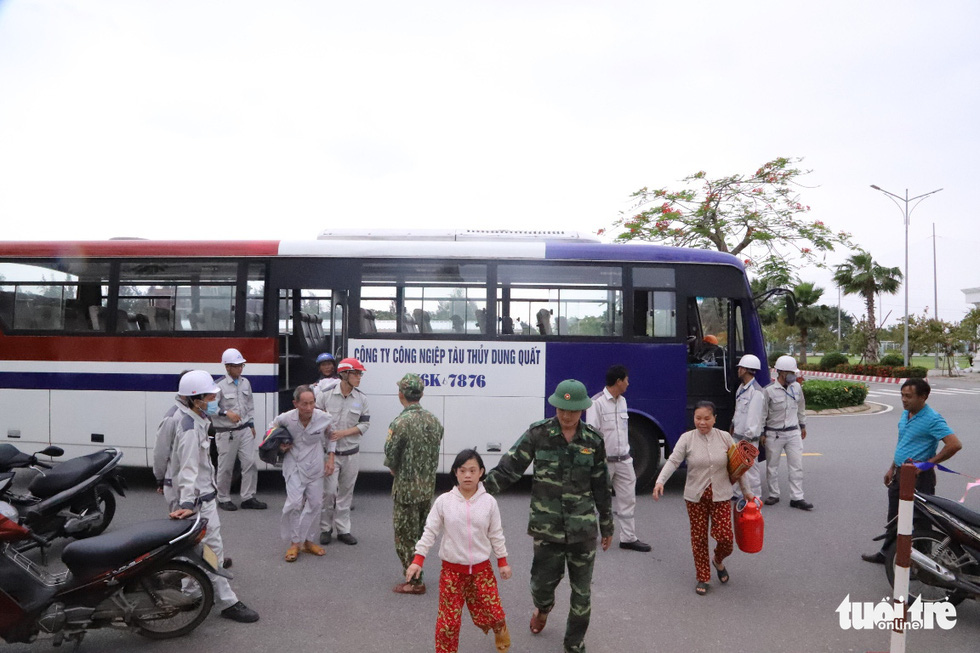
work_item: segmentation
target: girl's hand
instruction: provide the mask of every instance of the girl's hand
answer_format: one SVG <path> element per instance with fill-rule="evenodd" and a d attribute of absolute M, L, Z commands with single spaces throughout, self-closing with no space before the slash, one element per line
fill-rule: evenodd
<path fill-rule="evenodd" d="M 406 571 L 406 582 L 410 582 L 421 574 L 422 568 L 420 565 L 413 563 L 409 565 Z"/>
<path fill-rule="evenodd" d="M 664 487 L 662 483 L 657 483 L 654 488 L 652 495 L 654 500 L 659 501 L 659 498 L 663 495 Z"/>
<path fill-rule="evenodd" d="M 500 567 L 499 571 L 502 579 L 506 580 L 512 578 L 512 568 L 508 565 Z"/>

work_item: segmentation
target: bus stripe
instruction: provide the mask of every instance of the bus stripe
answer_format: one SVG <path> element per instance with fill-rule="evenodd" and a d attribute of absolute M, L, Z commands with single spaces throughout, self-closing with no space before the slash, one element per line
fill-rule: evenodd
<path fill-rule="evenodd" d="M 72 390 L 174 392 L 178 385 L 180 374 L 161 374 L 61 373 L 27 372 L 0 372 L 0 388 L 9 389 L 50 390 Z M 255 393 L 269 393 L 276 392 L 278 388 L 278 380 L 276 376 L 251 376 L 247 376 Z"/>

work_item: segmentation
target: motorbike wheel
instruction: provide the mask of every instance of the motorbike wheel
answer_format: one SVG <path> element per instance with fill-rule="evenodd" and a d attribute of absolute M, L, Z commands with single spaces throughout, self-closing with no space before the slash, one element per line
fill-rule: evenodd
<path fill-rule="evenodd" d="M 167 639 L 183 636 L 195 629 L 209 614 L 213 605 L 213 589 L 211 581 L 201 569 L 190 563 L 174 559 L 147 576 L 133 582 L 126 590 L 127 599 L 138 604 L 133 621 L 140 635 L 152 639 Z"/>
<path fill-rule="evenodd" d="M 925 554 L 931 559 L 958 573 L 964 573 L 960 561 L 964 559 L 964 553 L 959 546 L 941 533 L 932 531 L 913 533 L 912 540 L 913 548 Z M 966 594 L 961 591 L 928 584 L 928 576 L 920 573 L 914 562 L 910 567 L 909 590 L 908 604 L 913 603 L 916 597 L 921 597 L 921 602 L 948 602 L 956 606 L 966 598 Z M 890 586 L 894 587 L 894 564 L 897 542 L 893 542 L 886 552 L 885 571 Z"/>
<path fill-rule="evenodd" d="M 81 509 L 88 513 L 95 511 L 101 514 L 101 519 L 85 530 L 73 536 L 77 539 L 83 539 L 95 536 L 104 532 L 113 519 L 116 509 L 116 499 L 110 487 L 104 484 L 96 485 L 94 492 L 96 500 L 87 502 Z"/>

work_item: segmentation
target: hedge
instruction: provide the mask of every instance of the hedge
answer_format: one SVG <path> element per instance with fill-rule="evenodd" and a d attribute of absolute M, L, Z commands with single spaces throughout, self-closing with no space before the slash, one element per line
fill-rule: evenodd
<path fill-rule="evenodd" d="M 818 409 L 839 408 L 851 406 L 857 406 L 863 404 L 867 396 L 868 388 L 864 383 L 842 380 L 823 380 L 809 379 L 802 386 L 808 408 Z"/>
<path fill-rule="evenodd" d="M 889 366 L 877 364 L 843 364 L 835 367 L 834 371 L 838 373 L 842 373 L 883 377 L 906 378 L 925 378 L 927 375 L 927 368 L 916 366 L 909 367 L 899 366 Z"/>
<path fill-rule="evenodd" d="M 904 365 L 904 358 L 901 356 L 893 354 L 889 354 L 884 356 L 879 360 L 878 364 L 881 365 L 895 367 L 899 367 Z"/>

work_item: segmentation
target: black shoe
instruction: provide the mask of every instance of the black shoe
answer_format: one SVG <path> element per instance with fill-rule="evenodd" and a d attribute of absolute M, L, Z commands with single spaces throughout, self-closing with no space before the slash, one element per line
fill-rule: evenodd
<path fill-rule="evenodd" d="M 805 511 L 809 511 L 813 510 L 814 506 L 806 501 L 802 499 L 798 500 L 790 500 L 790 507 L 800 509 Z"/>
<path fill-rule="evenodd" d="M 249 608 L 240 601 L 232 606 L 221 611 L 221 616 L 242 623 L 251 623 L 259 620 L 259 616 L 257 612 Z"/>
<path fill-rule="evenodd" d="M 228 569 L 232 567 L 233 563 L 233 559 L 229 557 L 225 557 L 223 561 L 222 566 L 224 569 Z"/>
<path fill-rule="evenodd" d="M 329 545 L 332 540 L 332 531 L 325 531 L 320 534 L 319 540 L 319 544 L 324 546 Z"/>
<path fill-rule="evenodd" d="M 873 554 L 862 554 L 861 557 L 864 561 L 875 564 L 880 564 L 884 565 L 886 562 L 886 558 L 884 554 L 879 551 Z"/>
<path fill-rule="evenodd" d="M 641 552 L 650 552 L 652 549 L 651 545 L 638 540 L 628 542 L 620 542 L 619 547 L 623 549 L 631 550 Z"/>
<path fill-rule="evenodd" d="M 267 504 L 253 497 L 242 502 L 240 508 L 245 509 L 264 510 L 268 508 Z"/>
<path fill-rule="evenodd" d="M 356 538 L 352 534 L 348 533 L 341 533 L 343 534 L 338 534 L 336 538 L 338 542 L 341 542 L 348 545 L 356 545 L 358 542 Z"/>
<path fill-rule="evenodd" d="M 765 498 L 764 505 L 765 505 L 769 506 L 777 504 L 779 501 L 779 497 L 770 497 L 766 499 Z"/>
<path fill-rule="evenodd" d="M 220 502 L 217 504 L 220 509 L 227 511 L 237 511 L 238 507 L 234 503 L 230 501 Z"/>

